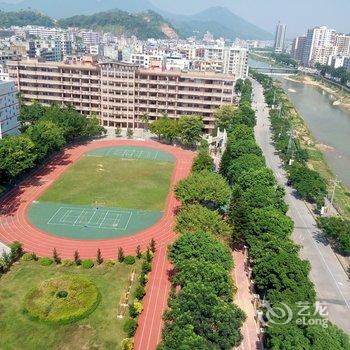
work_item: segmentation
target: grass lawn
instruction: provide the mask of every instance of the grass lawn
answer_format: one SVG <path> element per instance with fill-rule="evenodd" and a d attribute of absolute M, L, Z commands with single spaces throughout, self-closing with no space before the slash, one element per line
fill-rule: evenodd
<path fill-rule="evenodd" d="M 40 202 L 51 202 L 81 205 L 89 205 L 111 207 L 139 209 L 155 211 L 163 211 L 166 198 L 169 190 L 172 171 L 175 163 L 136 159 L 127 159 L 112 157 L 101 157 L 85 156 L 76 163 L 47 190 L 39 199 Z"/>
<path fill-rule="evenodd" d="M 139 260 L 133 267 L 118 263 L 113 267 L 98 266 L 88 270 L 76 266 L 66 267 L 52 265 L 47 267 L 41 265 L 37 262 L 25 262 L 21 261 L 18 265 L 14 265 L 9 272 L 1 277 L 0 282 L 0 327 L 1 331 L 0 342 L 0 349 L 5 350 L 21 349 L 25 350 L 48 349 L 66 350 L 75 349 L 120 349 L 121 342 L 126 336 L 122 329 L 126 318 L 120 319 L 116 318 L 118 303 L 127 283 L 128 278 L 134 266 L 139 273 L 141 264 Z M 65 276 L 66 275 L 74 276 L 78 275 L 88 278 L 95 283 L 101 294 L 101 301 L 96 310 L 89 317 L 70 325 L 52 325 L 30 320 L 28 316 L 22 313 L 24 298 L 31 289 L 38 286 L 41 282 L 52 278 Z M 134 282 L 133 291 L 136 287 L 136 282 Z"/>

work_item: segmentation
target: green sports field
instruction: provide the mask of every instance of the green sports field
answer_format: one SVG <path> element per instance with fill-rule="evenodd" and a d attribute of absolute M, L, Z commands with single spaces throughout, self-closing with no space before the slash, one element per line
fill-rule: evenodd
<path fill-rule="evenodd" d="M 83 239 L 97 239 L 128 235 L 146 228 L 158 221 L 162 216 L 170 186 L 171 177 L 174 165 L 174 159 L 170 154 L 149 148 L 139 147 L 114 147 L 94 150 L 85 155 L 77 162 L 70 167 L 30 208 L 29 217 L 33 224 L 43 230 L 61 236 Z"/>

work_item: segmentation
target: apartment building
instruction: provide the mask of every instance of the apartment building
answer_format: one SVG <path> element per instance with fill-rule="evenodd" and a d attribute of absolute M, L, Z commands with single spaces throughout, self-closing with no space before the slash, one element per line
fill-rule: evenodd
<path fill-rule="evenodd" d="M 225 104 L 236 102 L 236 96 L 234 90 L 235 76 L 231 74 L 218 74 L 210 72 L 190 72 L 140 69 L 137 65 L 114 61 L 97 63 L 90 57 L 86 57 L 80 61 L 60 62 L 43 62 L 36 60 L 10 61 L 8 65 L 10 79 L 14 81 L 22 95 L 25 103 L 29 103 L 34 99 L 45 105 L 55 102 L 61 104 L 71 104 L 80 112 L 86 115 L 96 114 L 100 119 L 102 125 L 109 127 L 136 128 L 142 127 L 141 116 L 147 113 L 152 121 L 166 113 L 172 118 L 178 118 L 183 115 L 197 114 L 203 116 L 205 127 L 208 132 L 214 128 L 214 113 L 216 109 Z"/>
<path fill-rule="evenodd" d="M 314 66 L 316 63 L 327 64 L 328 58 L 331 54 L 332 55 L 336 54 L 336 48 L 335 44 L 336 38 L 336 33 L 334 29 L 327 28 L 326 26 L 322 26 L 309 29 L 305 40 L 304 48 L 302 58 L 302 63 L 307 66 Z"/>
<path fill-rule="evenodd" d="M 275 37 L 274 50 L 276 53 L 280 53 L 285 51 L 286 39 L 286 25 L 281 23 L 279 21 L 276 27 Z"/>
<path fill-rule="evenodd" d="M 16 95 L 17 91 L 14 82 L 0 82 L 0 139 L 6 136 L 10 135 L 14 135 L 18 133 L 19 125 L 18 119 L 19 113 L 19 105 L 18 100 Z"/>

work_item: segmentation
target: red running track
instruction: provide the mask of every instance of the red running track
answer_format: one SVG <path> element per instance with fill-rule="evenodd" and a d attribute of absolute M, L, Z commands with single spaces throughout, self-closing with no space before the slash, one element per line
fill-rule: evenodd
<path fill-rule="evenodd" d="M 0 241 L 7 244 L 17 240 L 23 243 L 25 251 L 34 252 L 40 256 L 51 256 L 55 247 L 62 258 L 72 258 L 75 250 L 78 250 L 82 258 L 94 258 L 99 247 L 104 258 L 115 258 L 119 247 L 123 248 L 126 254 L 135 254 L 136 246 L 140 245 L 142 249 L 146 248 L 153 237 L 157 243 L 157 248 L 144 302 L 144 310 L 139 321 L 139 326 L 135 338 L 135 349 L 141 350 L 155 350 L 160 339 L 162 324 L 161 317 L 166 305 L 169 287 L 168 274 L 170 266 L 166 258 L 166 249 L 176 236 L 173 230 L 174 218 L 174 213 L 178 203 L 175 198 L 173 191 L 169 192 L 163 218 L 153 226 L 131 236 L 102 240 L 85 241 L 60 237 L 41 231 L 30 223 L 27 217 L 27 212 L 31 204 L 35 200 L 76 161 L 84 154 L 89 151 L 98 148 L 127 145 L 138 146 L 148 146 L 171 153 L 175 157 L 176 162 L 171 181 L 171 187 L 189 174 L 193 159 L 194 153 L 170 146 L 160 144 L 153 141 L 107 140 L 103 141 L 96 141 L 66 149 L 63 153 L 55 157 L 51 162 L 40 168 L 28 179 L 8 193 L 0 203 Z"/>

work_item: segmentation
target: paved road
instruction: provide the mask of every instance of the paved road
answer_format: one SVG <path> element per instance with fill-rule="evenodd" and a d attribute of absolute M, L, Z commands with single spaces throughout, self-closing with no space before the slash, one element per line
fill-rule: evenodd
<path fill-rule="evenodd" d="M 317 299 L 321 302 L 327 305 L 329 319 L 350 334 L 350 282 L 346 274 L 332 250 L 322 239 L 320 232 L 317 228 L 314 217 L 312 216 L 304 202 L 294 197 L 292 188 L 286 186 L 286 201 L 289 206 L 289 214 L 294 221 L 295 227 L 292 237 L 296 243 L 302 246 L 301 253 L 302 258 L 310 261 L 312 267 L 310 277 L 315 285 L 317 294 Z M 265 155 L 267 164 L 274 172 L 279 184 L 285 185 L 287 180 L 279 158 L 271 142 L 271 137 L 270 124 L 268 116 L 268 110 L 265 102 L 261 85 L 253 80 L 253 108 L 257 110 L 257 125 L 255 129 L 256 140 Z"/>

